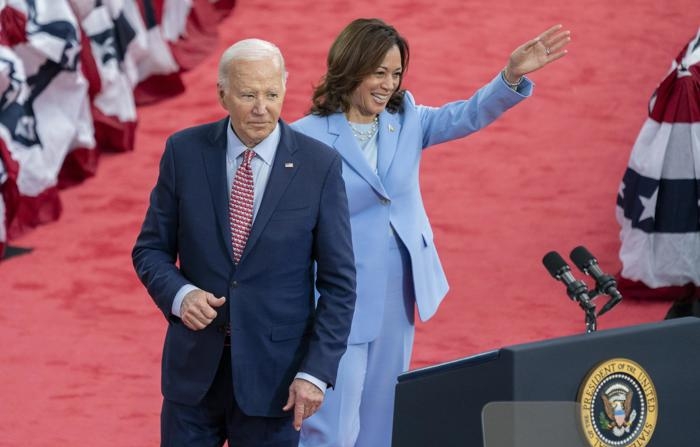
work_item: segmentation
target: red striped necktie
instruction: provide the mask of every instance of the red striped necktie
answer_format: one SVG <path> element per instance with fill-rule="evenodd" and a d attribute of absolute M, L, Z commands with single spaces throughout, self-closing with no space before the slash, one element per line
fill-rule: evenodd
<path fill-rule="evenodd" d="M 250 163 L 256 152 L 250 149 L 245 149 L 243 156 L 243 160 L 236 172 L 231 191 L 229 206 L 229 216 L 231 229 L 233 254 L 235 263 L 238 264 L 246 244 L 252 224 L 253 218 L 253 207 L 254 195 L 253 174 Z"/>

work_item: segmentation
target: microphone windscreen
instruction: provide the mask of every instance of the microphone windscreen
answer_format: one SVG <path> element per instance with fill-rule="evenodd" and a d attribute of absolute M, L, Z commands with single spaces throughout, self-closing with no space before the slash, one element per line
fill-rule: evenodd
<path fill-rule="evenodd" d="M 570 254 L 570 258 L 575 265 L 580 269 L 583 270 L 587 268 L 591 260 L 595 261 L 595 257 L 583 246 L 578 246 L 572 250 Z"/>
<path fill-rule="evenodd" d="M 552 276 L 556 278 L 561 272 L 562 268 L 568 268 L 567 264 L 561 256 L 555 251 L 551 251 L 544 256 L 542 261 L 545 267 L 549 272 Z"/>

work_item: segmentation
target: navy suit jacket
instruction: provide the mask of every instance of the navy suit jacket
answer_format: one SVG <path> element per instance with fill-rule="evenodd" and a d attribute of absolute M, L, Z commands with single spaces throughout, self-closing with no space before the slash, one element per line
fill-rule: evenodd
<path fill-rule="evenodd" d="M 223 352 L 226 321 L 231 324 L 231 353 L 234 391 L 237 403 L 247 415 L 279 417 L 288 396 L 288 388 L 297 372 L 304 371 L 333 386 L 339 361 L 346 348 L 355 303 L 355 272 L 346 194 L 342 177 L 340 156 L 326 146 L 293 130 L 280 120 L 281 138 L 261 204 L 239 264 L 234 265 L 228 214 L 229 195 L 226 172 L 226 131 L 228 119 L 183 130 L 169 137 L 161 160 L 159 177 L 150 197 L 150 204 L 132 254 L 136 272 L 168 322 L 162 361 L 162 392 L 166 399 L 189 405 L 196 405 L 210 388 Z M 212 323 L 201 331 L 191 331 L 170 311 L 177 290 L 188 283 L 228 300 Z M 320 293 L 318 304 L 314 305 L 314 285 Z"/>

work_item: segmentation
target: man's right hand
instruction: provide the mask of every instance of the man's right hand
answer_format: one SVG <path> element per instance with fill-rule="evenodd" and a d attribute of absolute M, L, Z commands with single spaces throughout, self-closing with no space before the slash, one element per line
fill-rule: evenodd
<path fill-rule="evenodd" d="M 226 301 L 225 297 L 216 298 L 213 294 L 198 289 L 191 291 L 185 295 L 180 308 L 181 319 L 184 324 L 192 330 L 201 330 L 208 326 L 217 316 L 217 312 L 215 309 L 221 307 Z"/>

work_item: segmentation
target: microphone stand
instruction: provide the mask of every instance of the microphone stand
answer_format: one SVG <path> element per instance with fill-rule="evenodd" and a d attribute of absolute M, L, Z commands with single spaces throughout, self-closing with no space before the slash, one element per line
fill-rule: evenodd
<path fill-rule="evenodd" d="M 563 282 L 566 286 L 567 295 L 574 301 L 578 303 L 585 313 L 585 317 L 586 333 L 591 333 L 597 331 L 597 317 L 611 309 L 621 298 L 618 293 L 614 294 L 608 302 L 603 307 L 600 312 L 596 314 L 596 307 L 592 300 L 600 293 L 606 293 L 599 290 L 608 290 L 610 281 L 614 282 L 613 277 L 604 277 L 607 285 L 603 288 L 599 286 L 589 291 L 587 284 L 582 281 L 578 280 L 571 274 L 570 267 L 556 251 L 551 251 L 543 257 L 542 262 L 552 277 L 559 281 Z M 572 260 L 576 261 L 583 257 L 592 259 L 592 255 L 582 246 L 572 251 Z M 596 280 L 600 282 L 600 275 L 596 275 Z M 580 263 L 576 264 L 581 269 Z M 588 274 L 588 270 L 583 272 Z"/>
<path fill-rule="evenodd" d="M 596 284 L 594 289 L 588 290 L 587 295 L 591 301 L 598 295 L 608 295 L 610 298 L 602 307 L 595 317 L 599 317 L 606 313 L 622 300 L 622 296 L 617 289 L 616 281 L 612 276 L 602 272 L 598 266 L 598 262 L 592 254 L 583 246 L 578 246 L 571 251 L 570 258 L 579 269 L 585 274 L 594 278 Z"/>
<path fill-rule="evenodd" d="M 581 281 L 576 281 L 567 285 L 567 293 L 570 298 L 578 303 L 585 313 L 585 317 L 586 333 L 591 333 L 597 331 L 597 317 L 595 309 L 595 305 L 592 301 L 592 297 L 598 292 L 594 290 L 589 290 L 585 283 Z"/>
<path fill-rule="evenodd" d="M 589 302 L 587 306 L 581 303 L 581 307 L 584 308 L 585 313 L 585 317 L 586 333 L 591 333 L 597 331 L 597 318 L 595 310 L 595 305 Z"/>
<path fill-rule="evenodd" d="M 612 297 L 603 307 L 600 312 L 596 313 L 596 307 L 592 300 L 601 294 L 596 287 L 595 289 L 588 290 L 586 295 L 591 299 L 587 301 L 583 300 L 578 300 L 580 307 L 584 310 L 585 314 L 586 332 L 589 333 L 597 331 L 597 318 L 608 311 L 617 304 L 621 300 L 618 298 Z"/>

